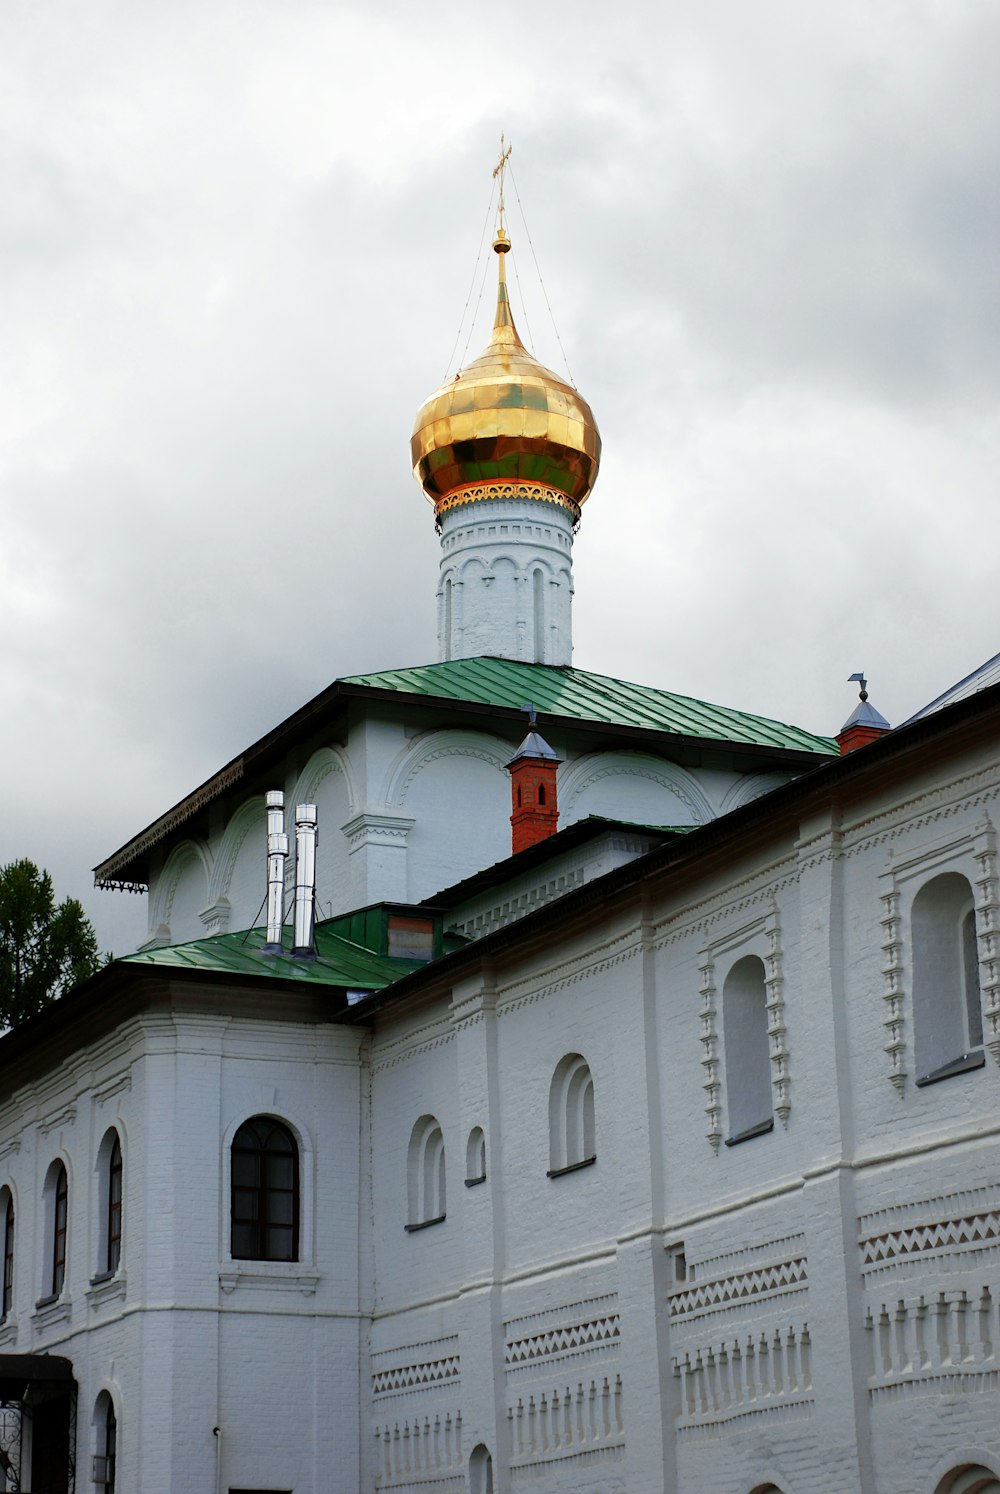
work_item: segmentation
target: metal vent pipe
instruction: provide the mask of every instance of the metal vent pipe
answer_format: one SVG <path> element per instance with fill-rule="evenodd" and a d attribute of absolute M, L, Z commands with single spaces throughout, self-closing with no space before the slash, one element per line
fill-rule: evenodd
<path fill-rule="evenodd" d="M 284 829 L 284 798 L 282 790 L 273 790 L 266 793 L 267 821 L 267 932 L 264 954 L 282 954 L 282 930 L 284 909 L 285 868 L 288 851 L 288 837 Z"/>
<path fill-rule="evenodd" d="M 293 958 L 314 958 L 314 910 L 316 869 L 317 813 L 315 804 L 302 804 L 296 807 L 296 875 Z"/>

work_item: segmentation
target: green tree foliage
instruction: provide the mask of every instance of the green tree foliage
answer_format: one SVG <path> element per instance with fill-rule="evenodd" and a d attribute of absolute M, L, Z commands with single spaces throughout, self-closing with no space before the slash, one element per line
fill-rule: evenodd
<path fill-rule="evenodd" d="M 25 858 L 0 868 L 0 1029 L 16 1025 L 39 1011 L 98 969 L 100 962 L 95 934 L 78 899 L 67 898 L 56 906 L 51 876 Z"/>

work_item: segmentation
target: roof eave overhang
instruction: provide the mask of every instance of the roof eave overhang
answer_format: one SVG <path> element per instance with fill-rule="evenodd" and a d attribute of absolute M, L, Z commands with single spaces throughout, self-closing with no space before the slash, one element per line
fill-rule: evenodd
<path fill-rule="evenodd" d="M 927 717 L 922 717 L 853 752 L 831 760 L 739 808 L 695 828 L 526 916 L 445 956 L 342 1011 L 335 1020 L 345 1023 L 372 1023 L 386 1008 L 439 987 L 449 988 L 452 981 L 483 962 L 502 957 L 513 945 L 528 946 L 536 940 L 550 939 L 554 924 L 572 925 L 598 907 L 606 912 L 617 897 L 634 895 L 645 879 L 687 877 L 707 871 L 714 861 L 775 832 L 794 815 L 798 819 L 828 803 L 839 788 L 868 777 L 875 781 L 887 772 L 898 772 L 900 764 L 944 742 L 956 728 L 975 724 L 978 716 L 986 720 L 989 737 L 996 737 L 996 726 L 988 724 L 988 716 L 1000 714 L 1000 683 Z"/>
<path fill-rule="evenodd" d="M 0 1036 L 0 1096 L 26 1082 L 35 1068 L 46 1070 L 65 1061 L 98 1036 L 130 1018 L 157 1006 L 212 1015 L 239 1014 L 246 1004 L 245 1015 L 259 1021 L 299 1021 L 312 1024 L 334 1022 L 347 1004 L 346 988 L 291 978 L 276 980 L 272 975 L 147 966 L 116 960 L 40 1012 Z"/>
<path fill-rule="evenodd" d="M 256 788 L 258 775 L 277 763 L 295 740 L 317 730 L 336 717 L 350 701 L 363 700 L 389 705 L 510 721 L 523 727 L 523 712 L 519 709 L 445 696 L 425 695 L 361 684 L 337 681 L 240 754 L 94 869 L 95 886 L 143 893 L 149 886 L 151 853 L 239 784 Z M 763 765 L 801 772 L 829 759 L 822 754 L 804 749 L 759 745 L 670 732 L 654 728 L 586 720 L 546 713 L 546 729 L 567 731 L 669 751 L 683 758 L 705 754 L 727 754 L 738 772 Z"/>

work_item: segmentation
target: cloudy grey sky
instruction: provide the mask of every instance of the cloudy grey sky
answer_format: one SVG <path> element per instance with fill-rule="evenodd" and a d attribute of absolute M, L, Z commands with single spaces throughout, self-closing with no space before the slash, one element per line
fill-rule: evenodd
<path fill-rule="evenodd" d="M 874 702 L 895 723 L 997 650 L 998 298 L 997 294 L 1000 8 L 993 0 L 579 0 L 558 7 L 508 0 L 505 7 L 322 0 L 0 0 L 0 611 L 4 713 L 0 861 L 28 854 L 86 903 L 103 945 L 124 953 L 145 919 L 140 901 L 91 890 L 90 867 L 336 675 L 433 660 L 437 546 L 430 510 L 408 472 L 408 436 L 416 407 L 444 375 L 473 272 L 501 129 L 512 141 L 519 194 L 572 372 L 602 426 L 606 458 L 576 544 L 575 663 L 833 732 L 855 703 L 846 675 L 866 668 Z M 563 369 L 515 203 L 511 218 L 519 327 L 544 363 Z M 489 334 L 488 290 L 468 350 L 473 357 Z"/>

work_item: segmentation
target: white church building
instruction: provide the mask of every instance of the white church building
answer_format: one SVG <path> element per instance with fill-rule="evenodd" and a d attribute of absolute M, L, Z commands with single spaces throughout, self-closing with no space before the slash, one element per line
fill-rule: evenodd
<path fill-rule="evenodd" d="M 837 739 L 572 667 L 572 543 L 601 458 L 590 406 L 522 347 L 507 303 L 501 219 L 497 320 L 487 351 L 422 406 L 413 434 L 413 464 L 441 532 L 438 662 L 336 681 L 97 867 L 99 884 L 149 892 L 147 942 L 0 1040 L 0 1490 L 39 1494 L 461 1494 L 1000 1494 L 1000 692 L 995 661 L 895 731 L 863 700 Z"/>

